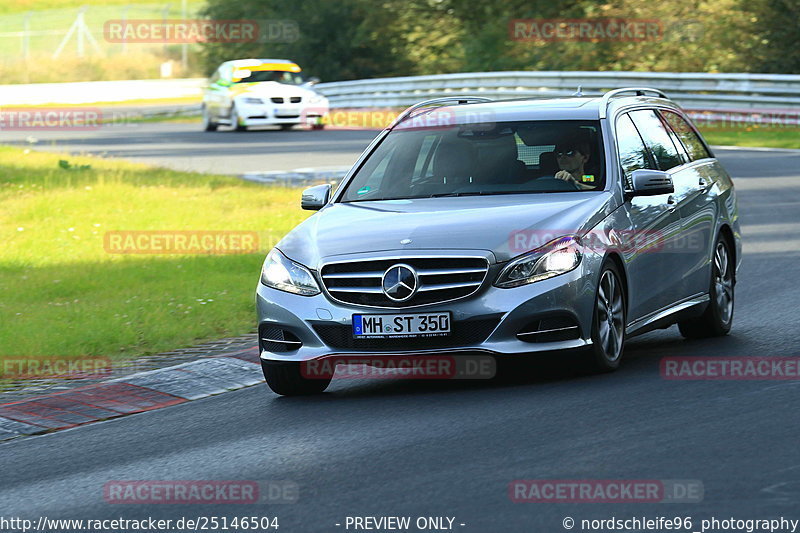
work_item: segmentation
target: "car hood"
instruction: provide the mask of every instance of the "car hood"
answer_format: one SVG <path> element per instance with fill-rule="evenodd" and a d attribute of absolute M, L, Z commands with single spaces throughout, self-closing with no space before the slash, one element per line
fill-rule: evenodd
<path fill-rule="evenodd" d="M 319 94 L 314 91 L 300 86 L 284 84 L 270 81 L 271 82 L 258 82 L 237 84 L 230 88 L 232 96 L 277 97 L 284 97 L 295 96 L 308 97 Z"/>
<path fill-rule="evenodd" d="M 608 192 L 584 192 L 433 198 L 331 204 L 307 219 L 283 238 L 277 246 L 287 257 L 315 269 L 324 261 L 357 253 L 396 251 L 403 253 L 416 250 L 486 250 L 492 252 L 497 262 L 504 262 L 559 237 L 572 234 L 582 234 L 596 225 L 615 208 L 614 195 Z M 410 239 L 411 243 L 400 243 Z"/>

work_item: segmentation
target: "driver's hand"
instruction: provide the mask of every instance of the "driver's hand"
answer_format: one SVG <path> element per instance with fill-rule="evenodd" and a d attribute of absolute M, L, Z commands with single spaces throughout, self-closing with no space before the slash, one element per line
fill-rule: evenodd
<path fill-rule="evenodd" d="M 570 172 L 564 170 L 560 170 L 562 171 L 557 172 L 554 177 L 558 179 L 571 182 L 575 184 L 577 184 L 578 183 L 571 174 Z"/>

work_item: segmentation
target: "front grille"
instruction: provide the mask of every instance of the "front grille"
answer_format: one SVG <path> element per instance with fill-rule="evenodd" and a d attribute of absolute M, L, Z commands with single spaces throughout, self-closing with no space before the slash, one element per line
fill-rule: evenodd
<path fill-rule="evenodd" d="M 280 104 L 284 103 L 284 98 L 282 97 L 271 97 L 270 99 L 273 103 Z"/>
<path fill-rule="evenodd" d="M 325 264 L 321 270 L 322 282 L 332 298 L 344 303 L 387 308 L 401 308 L 432 304 L 466 297 L 476 292 L 482 284 L 488 272 L 488 261 L 482 257 L 408 257 Z M 408 265 L 417 272 L 419 284 L 416 292 L 411 298 L 401 302 L 393 300 L 383 292 L 382 279 L 387 270 L 396 265 Z"/>
<path fill-rule="evenodd" d="M 496 327 L 502 317 L 498 316 L 492 318 L 468 320 L 453 322 L 450 335 L 441 337 L 372 339 L 353 338 L 353 330 L 351 325 L 339 325 L 317 324 L 312 327 L 326 345 L 332 348 L 365 351 L 401 351 L 464 347 L 482 343 Z"/>
<path fill-rule="evenodd" d="M 290 97 L 290 102 L 293 103 L 299 103 L 302 101 L 302 97 Z"/>

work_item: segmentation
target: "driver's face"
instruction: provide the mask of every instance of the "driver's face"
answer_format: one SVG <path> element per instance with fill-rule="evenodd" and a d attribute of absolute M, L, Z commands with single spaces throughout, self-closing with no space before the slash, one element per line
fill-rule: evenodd
<path fill-rule="evenodd" d="M 556 149 L 557 162 L 561 170 L 572 171 L 580 169 L 589 157 L 574 148 L 563 147 Z"/>

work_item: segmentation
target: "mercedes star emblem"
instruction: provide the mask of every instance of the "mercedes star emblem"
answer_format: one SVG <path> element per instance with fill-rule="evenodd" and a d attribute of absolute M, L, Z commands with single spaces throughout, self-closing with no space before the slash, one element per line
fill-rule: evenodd
<path fill-rule="evenodd" d="M 417 292 L 419 282 L 417 273 L 411 266 L 403 264 L 396 264 L 387 269 L 382 278 L 382 285 L 383 291 L 388 298 L 394 301 L 401 302 L 408 300 Z"/>

